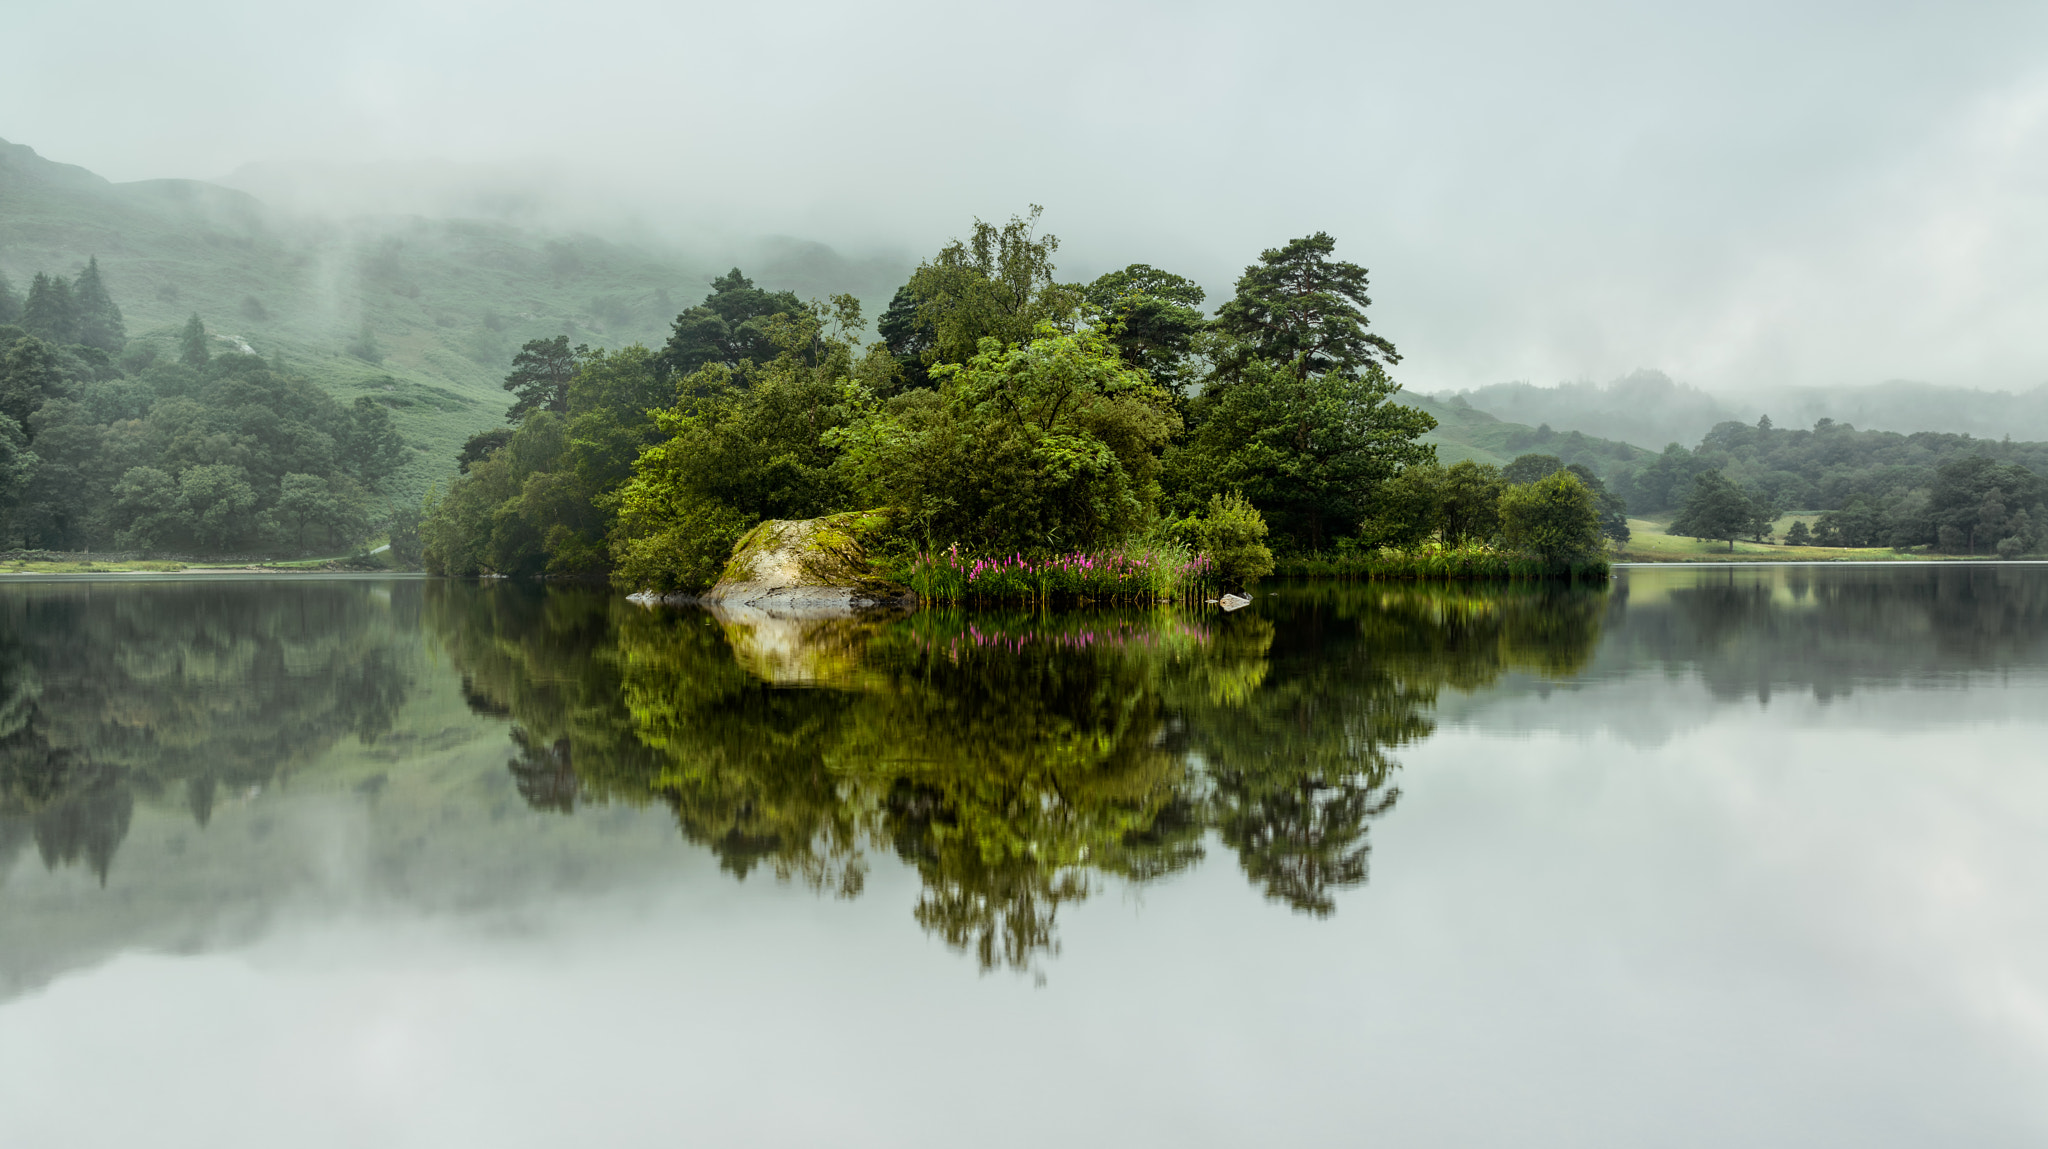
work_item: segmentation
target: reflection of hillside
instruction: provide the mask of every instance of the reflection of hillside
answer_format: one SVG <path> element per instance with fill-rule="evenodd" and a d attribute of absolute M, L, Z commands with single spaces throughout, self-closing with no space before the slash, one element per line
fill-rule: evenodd
<path fill-rule="evenodd" d="M 219 795 L 264 786 L 347 734 L 370 739 L 387 729 L 410 684 L 398 634 L 417 611 L 417 584 L 314 583 L 284 584 L 186 583 L 38 584 L 12 588 L 0 600 L 0 859 L 33 839 L 47 865 L 84 864 L 104 878 L 129 825 L 136 796 L 179 799 L 203 827 Z"/>
<path fill-rule="evenodd" d="M 1483 683 L 1512 665 L 1565 674 L 1586 661 L 1598 631 L 1599 596 L 1341 588 L 1233 616 L 1160 611 L 1024 614 L 924 611 L 903 618 L 796 624 L 643 610 L 591 592 L 430 586 L 428 608 L 479 709 L 512 715 L 521 752 L 510 767 L 531 804 L 565 811 L 588 799 L 667 804 L 684 833 L 742 879 L 758 867 L 848 897 L 861 892 L 868 850 L 891 850 L 924 879 L 916 920 L 984 965 L 1022 968 L 1057 948 L 1056 912 L 1110 877 L 1147 881 L 1193 865 L 1213 829 L 1266 894 L 1317 915 L 1332 912 L 1335 891 L 1364 881 L 1367 826 L 1394 805 L 1392 749 L 1428 735 L 1437 689 Z"/>

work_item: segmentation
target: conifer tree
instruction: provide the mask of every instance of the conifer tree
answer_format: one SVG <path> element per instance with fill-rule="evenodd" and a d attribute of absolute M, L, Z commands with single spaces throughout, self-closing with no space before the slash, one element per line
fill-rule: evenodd
<path fill-rule="evenodd" d="M 76 299 L 69 284 L 60 276 L 53 276 L 38 272 L 33 280 L 22 312 L 21 325 L 33 334 L 53 344 L 67 346 L 78 343 L 78 320 Z"/>
<path fill-rule="evenodd" d="M 195 370 L 204 368 L 211 358 L 207 343 L 207 333 L 199 316 L 195 312 L 190 318 L 181 333 L 179 343 L 179 359 L 182 364 Z"/>
<path fill-rule="evenodd" d="M 123 316 L 104 284 L 94 255 L 79 276 L 73 289 L 77 319 L 77 343 L 102 349 L 111 355 L 119 355 L 126 343 Z"/>
<path fill-rule="evenodd" d="M 3 273 L 0 273 L 0 325 L 13 325 L 19 322 L 22 302 Z"/>

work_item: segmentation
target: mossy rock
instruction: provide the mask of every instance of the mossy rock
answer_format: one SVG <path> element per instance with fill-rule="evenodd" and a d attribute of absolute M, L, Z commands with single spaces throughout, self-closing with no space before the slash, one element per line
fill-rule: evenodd
<path fill-rule="evenodd" d="M 871 553 L 889 533 L 892 518 L 887 511 L 853 511 L 811 520 L 768 520 L 757 525 L 739 540 L 717 583 L 704 597 L 704 601 L 811 607 L 849 606 L 898 598 L 907 592 L 886 578 Z"/>

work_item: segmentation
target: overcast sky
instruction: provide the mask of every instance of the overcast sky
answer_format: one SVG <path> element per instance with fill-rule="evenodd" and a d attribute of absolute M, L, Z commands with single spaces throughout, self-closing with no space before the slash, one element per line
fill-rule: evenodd
<path fill-rule="evenodd" d="M 1396 376 L 1420 389 L 1610 377 L 1648 366 L 1723 392 L 1900 378 L 2015 390 L 2048 382 L 2048 12 L 2042 3 L 1079 4 L 524 2 L 358 0 L 350 4 L 13 0 L 0 94 L 0 136 L 117 179 L 232 176 L 281 195 L 309 161 L 374 170 L 390 194 L 425 170 L 473 187 L 481 180 L 588 221 L 674 233 L 786 234 L 922 256 L 969 223 L 1041 203 L 1075 275 L 1145 260 L 1222 290 L 1260 249 L 1320 228 L 1374 273 L 1374 323 L 1406 356 Z"/>

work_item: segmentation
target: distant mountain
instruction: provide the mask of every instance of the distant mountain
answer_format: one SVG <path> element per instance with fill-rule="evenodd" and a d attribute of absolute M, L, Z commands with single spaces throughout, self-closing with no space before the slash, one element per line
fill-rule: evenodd
<path fill-rule="evenodd" d="M 749 241 L 722 252 L 685 252 L 525 227 L 502 221 L 391 216 L 338 220 L 279 211 L 245 192 L 187 179 L 112 183 L 80 167 L 49 161 L 27 146 L 0 141 L 0 269 L 20 293 L 37 270 L 70 275 L 95 255 L 133 340 L 170 348 L 177 327 L 196 311 L 221 343 L 279 356 L 345 402 L 366 394 L 390 406 L 419 458 L 400 475 L 400 487 L 416 494 L 446 475 L 464 438 L 501 422 L 508 398 L 499 385 L 513 353 L 528 339 L 567 333 L 573 342 L 615 347 L 638 341 L 659 346 L 677 312 L 702 298 L 712 277 L 737 263 L 766 288 L 795 290 L 803 298 L 855 293 L 876 313 L 909 272 L 908 264 L 848 260 L 825 246 L 787 238 Z"/>
<path fill-rule="evenodd" d="M 1644 370 L 1606 384 L 1572 383 L 1543 388 L 1524 382 L 1503 383 L 1437 396 L 1445 401 L 1460 401 L 1511 422 L 1560 430 L 1573 429 L 1592 436 L 1622 441 L 1658 451 L 1670 442 L 1694 445 L 1718 422 L 1755 417 L 1690 385 L 1677 383 L 1661 372 Z"/>
<path fill-rule="evenodd" d="M 2017 394 L 1957 388 L 1903 381 L 1854 386 L 1788 388 L 1768 396 L 1718 397 L 1654 371 L 1643 370 L 1605 384 L 1573 383 L 1544 388 L 1520 381 L 1437 395 L 1439 401 L 1460 401 L 1508 421 L 1617 439 L 1655 450 L 1671 442 L 1693 447 L 1719 422 L 1753 423 L 1766 414 L 1780 427 L 1808 427 L 1825 418 L 1866 430 L 1965 434 L 1992 439 L 2048 440 L 2048 386 Z"/>
<path fill-rule="evenodd" d="M 1521 455 L 1530 453 L 1556 455 L 1568 465 L 1581 462 L 1605 477 L 1615 464 L 1647 457 L 1652 453 L 1624 442 L 1592 436 L 1576 430 L 1561 431 L 1548 426 L 1534 426 L 1508 421 L 1467 404 L 1462 398 L 1448 399 L 1403 391 L 1395 401 L 1426 411 L 1438 420 L 1438 428 L 1424 436 L 1424 441 L 1436 445 L 1439 462 L 1446 466 L 1465 460 L 1502 465 Z"/>

